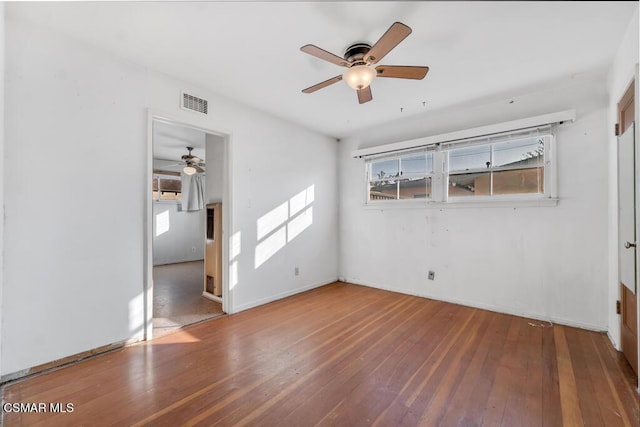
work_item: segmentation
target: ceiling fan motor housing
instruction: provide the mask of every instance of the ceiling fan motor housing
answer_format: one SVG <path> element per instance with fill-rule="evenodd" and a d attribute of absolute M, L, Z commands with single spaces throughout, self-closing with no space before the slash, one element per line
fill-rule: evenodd
<path fill-rule="evenodd" d="M 353 65 L 364 64 L 364 58 L 371 48 L 371 45 L 361 42 L 350 45 L 345 51 L 344 57 L 349 63 Z"/>

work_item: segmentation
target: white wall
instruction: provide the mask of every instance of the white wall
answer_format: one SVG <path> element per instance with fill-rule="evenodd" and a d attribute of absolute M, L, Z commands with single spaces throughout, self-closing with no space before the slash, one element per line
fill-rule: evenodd
<path fill-rule="evenodd" d="M 614 126 L 618 121 L 617 105 L 626 90 L 633 79 L 639 62 L 639 29 L 638 8 L 629 24 L 622 42 L 617 52 L 608 76 L 609 101 L 607 133 L 608 141 L 608 163 L 611 171 L 608 182 L 609 198 L 608 197 L 609 213 L 608 226 L 609 268 L 607 280 L 608 286 L 607 304 L 608 310 L 608 333 L 615 347 L 620 350 L 620 318 L 615 309 L 615 303 L 620 297 L 619 293 L 618 266 L 618 229 L 617 166 L 617 139 L 613 133 Z M 638 101 L 640 97 L 640 82 L 636 82 L 636 123 L 639 123 Z M 638 130 L 636 125 L 636 141 L 640 141 Z"/>
<path fill-rule="evenodd" d="M 205 199 L 206 203 L 220 202 L 223 200 L 224 190 L 226 183 L 225 177 L 227 173 L 225 143 L 224 138 L 216 135 L 207 134 L 205 139 L 206 153 L 206 161 L 207 169 L 205 177 Z"/>
<path fill-rule="evenodd" d="M 6 38 L 5 137 L 5 258 L 2 339 L 3 373 L 8 373 L 111 343 L 142 336 L 142 253 L 143 201 L 146 196 L 144 163 L 145 155 L 145 92 L 145 70 L 134 65 L 115 61 L 108 56 L 44 31 L 13 21 L 10 7 L 6 6 Z M 29 171 L 24 172 L 24 159 L 28 159 Z"/>
<path fill-rule="evenodd" d="M 511 313 L 603 330 L 607 327 L 606 289 L 607 271 L 607 192 L 608 166 L 606 162 L 608 147 L 605 80 L 603 75 L 595 75 L 583 81 L 571 79 L 564 86 L 541 92 L 518 96 L 489 104 L 411 119 L 394 126 L 370 130 L 366 136 L 346 138 L 340 145 L 340 276 L 351 282 Z M 363 181 L 364 159 L 352 159 L 350 154 L 354 149 L 522 118 L 570 108 L 577 108 L 577 121 L 561 126 L 557 135 L 558 177 L 560 202 L 554 207 L 505 208 L 363 209 L 365 185 Z M 426 280 L 428 270 L 435 270 L 435 281 Z"/>
<path fill-rule="evenodd" d="M 231 261 L 231 311 L 241 310 L 335 280 L 337 276 L 337 184 L 336 173 L 337 145 L 335 141 L 263 113 L 242 107 L 230 100 L 218 96 L 201 88 L 193 88 L 160 73 L 150 73 L 150 105 L 159 112 L 165 112 L 176 120 L 229 135 L 229 147 L 231 160 L 232 230 L 226 237 L 234 240 L 238 252 Z M 314 200 L 312 204 L 312 225 L 278 250 L 265 262 L 256 267 L 256 250 L 265 252 L 265 239 L 258 239 L 258 220 L 312 185 L 314 189 Z M 175 104 L 181 90 L 189 90 L 209 100 L 210 117 L 205 117 L 180 110 Z M 272 249 L 279 246 L 283 230 L 295 218 L 288 218 L 267 237 L 276 236 L 266 244 L 273 243 Z M 300 276 L 294 276 L 295 267 L 299 268 Z M 207 152 L 207 169 L 211 168 Z"/>
<path fill-rule="evenodd" d="M 0 3 L 0 99 L 4 100 L 5 62 L 5 14 L 4 3 Z M 4 101 L 0 105 L 0 204 L 2 215 L 4 215 L 4 145 L 5 136 L 4 119 Z M 3 313 L 2 309 L 4 274 L 4 250 L 0 250 L 0 372 L 2 372 L 2 325 Z M 4 221 L 0 221 L 0 242 L 4 242 Z"/>
<path fill-rule="evenodd" d="M 108 344 L 142 336 L 145 223 L 148 194 L 146 170 L 139 165 L 147 164 L 147 108 L 189 124 L 230 134 L 233 234 L 240 236 L 241 250 L 234 259 L 237 282 L 231 292 L 231 312 L 332 281 L 337 277 L 337 222 L 336 141 L 210 93 L 119 59 L 80 42 L 42 28 L 36 28 L 12 16 L 13 4 L 6 6 L 6 91 L 5 192 L 6 214 L 2 346 L 2 374 L 11 374 L 23 369 Z M 258 268 L 254 264 L 258 218 L 310 185 L 315 185 L 313 224 Z M 178 109 L 180 90 L 191 89 L 210 100 L 210 116 L 205 117 Z M 23 161 L 29 158 L 29 174 L 23 173 Z M 300 267 L 300 276 L 293 276 L 294 266 Z"/>
<path fill-rule="evenodd" d="M 205 225 L 205 210 L 195 211 L 178 211 L 178 204 L 172 203 L 155 202 L 153 206 L 154 223 L 153 234 L 153 265 L 159 265 L 200 260 L 204 259 Z"/>

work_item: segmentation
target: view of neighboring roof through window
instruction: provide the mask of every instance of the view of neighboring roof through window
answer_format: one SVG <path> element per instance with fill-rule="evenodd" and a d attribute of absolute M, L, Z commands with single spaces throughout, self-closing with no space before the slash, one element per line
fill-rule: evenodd
<path fill-rule="evenodd" d="M 450 197 L 483 196 L 513 194 L 544 194 L 544 153 L 545 141 L 550 135 L 530 137 L 503 142 L 450 150 L 448 154 L 449 158 L 449 184 L 448 193 Z"/>

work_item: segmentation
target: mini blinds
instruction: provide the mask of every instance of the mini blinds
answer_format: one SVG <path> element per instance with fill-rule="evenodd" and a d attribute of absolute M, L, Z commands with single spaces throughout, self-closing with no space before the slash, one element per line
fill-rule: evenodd
<path fill-rule="evenodd" d="M 539 126 L 529 128 L 509 131 L 487 135 L 485 135 L 446 142 L 441 144 L 441 149 L 446 150 L 455 149 L 473 146 L 504 142 L 507 141 L 512 142 L 520 140 L 527 140 L 546 135 L 552 133 L 553 127 L 552 123 L 547 125 Z"/>
<path fill-rule="evenodd" d="M 555 198 L 555 162 L 552 150 L 554 139 L 555 123 L 462 138 L 439 143 L 384 152 L 365 156 L 366 194 L 366 203 L 396 203 L 401 200 L 445 203 L 450 201 L 491 200 L 506 200 L 515 198 Z"/>
<path fill-rule="evenodd" d="M 405 157 L 409 157 L 413 155 L 418 155 L 427 153 L 432 152 L 436 150 L 436 144 L 401 150 L 398 150 L 376 154 L 369 155 L 365 157 L 367 161 L 383 158 L 387 159 Z"/>
<path fill-rule="evenodd" d="M 422 153 L 439 150 L 448 150 L 462 148 L 477 145 L 483 145 L 507 141 L 512 141 L 528 139 L 549 134 L 553 132 L 554 124 L 549 124 L 523 129 L 513 130 L 497 133 L 476 136 L 444 142 L 432 142 L 428 144 L 409 148 L 386 151 L 379 153 L 361 156 L 368 160 L 373 160 L 383 158 L 397 158 Z"/>
<path fill-rule="evenodd" d="M 352 152 L 352 156 L 356 158 L 372 158 L 388 156 L 422 149 L 429 149 L 441 145 L 482 143 L 483 139 L 504 137 L 508 139 L 510 134 L 512 138 L 518 134 L 526 136 L 527 132 L 544 132 L 549 129 L 549 126 L 575 120 L 575 110 L 567 110 L 548 114 L 468 129 L 403 141 L 371 147 L 358 149 Z"/>

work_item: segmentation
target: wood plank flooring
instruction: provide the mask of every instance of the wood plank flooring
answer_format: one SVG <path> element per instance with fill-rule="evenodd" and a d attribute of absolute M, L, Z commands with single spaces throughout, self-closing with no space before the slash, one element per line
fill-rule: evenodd
<path fill-rule="evenodd" d="M 203 322 L 164 337 L 5 386 L 3 393 L 4 403 L 73 403 L 72 413 L 4 413 L 4 425 L 47 426 L 80 425 L 146 426 L 210 425 L 307 426 L 319 425 L 374 426 L 496 426 L 640 426 L 638 395 L 632 370 L 613 348 L 604 334 L 571 328 L 406 295 L 342 283 L 336 283 L 234 315 Z"/>

